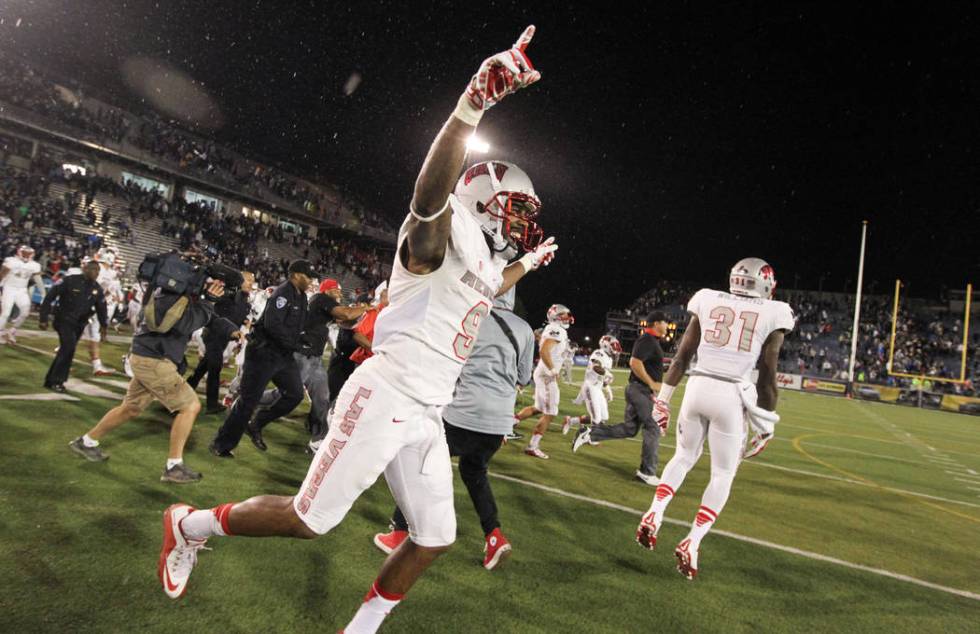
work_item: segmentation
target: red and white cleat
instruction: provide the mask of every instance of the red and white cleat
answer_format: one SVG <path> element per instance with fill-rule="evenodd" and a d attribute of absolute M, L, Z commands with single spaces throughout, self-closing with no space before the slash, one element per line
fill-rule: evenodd
<path fill-rule="evenodd" d="M 571 426 L 571 417 L 566 415 L 562 426 L 562 434 L 566 436 L 569 431 Z"/>
<path fill-rule="evenodd" d="M 659 528 L 655 521 L 655 513 L 651 511 L 644 515 L 637 529 L 635 538 L 637 543 L 643 547 L 652 550 L 656 547 L 657 535 Z"/>
<path fill-rule="evenodd" d="M 694 580 L 697 574 L 698 558 L 698 548 L 692 549 L 690 538 L 684 538 L 675 549 L 675 556 L 677 559 L 677 570 L 689 580 Z"/>
<path fill-rule="evenodd" d="M 94 370 L 93 374 L 97 377 L 112 376 L 117 372 L 114 369 L 103 366 Z"/>
<path fill-rule="evenodd" d="M 176 599 L 184 594 L 189 577 L 197 560 L 197 552 L 205 545 L 207 540 L 190 540 L 185 538 L 180 528 L 180 521 L 195 509 L 185 504 L 174 504 L 167 508 L 163 517 L 163 542 L 158 563 L 158 574 L 165 593 L 171 598 Z"/>
<path fill-rule="evenodd" d="M 483 563 L 483 567 L 488 570 L 492 570 L 510 555 L 512 549 L 510 543 L 502 534 L 498 526 L 485 539 L 485 557 Z"/>
<path fill-rule="evenodd" d="M 408 537 L 408 531 L 397 530 L 393 529 L 388 533 L 383 534 L 379 533 L 374 536 L 373 543 L 384 553 L 389 554 L 399 547 Z"/>
<path fill-rule="evenodd" d="M 530 456 L 542 459 L 549 459 L 548 455 L 538 448 L 531 448 L 529 447 L 524 450 L 525 454 Z"/>

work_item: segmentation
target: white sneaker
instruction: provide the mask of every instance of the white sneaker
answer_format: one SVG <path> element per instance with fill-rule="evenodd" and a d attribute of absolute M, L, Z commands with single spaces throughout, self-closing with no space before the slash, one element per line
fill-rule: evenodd
<path fill-rule="evenodd" d="M 677 570 L 689 580 L 694 580 L 697 574 L 698 560 L 698 548 L 691 548 L 691 542 L 690 538 L 684 538 L 675 549 L 675 556 L 677 559 Z"/>
<path fill-rule="evenodd" d="M 525 454 L 530 456 L 542 459 L 549 459 L 549 456 L 537 447 L 533 448 L 529 447 L 524 450 Z"/>
<path fill-rule="evenodd" d="M 581 426 L 573 441 L 572 450 L 574 453 L 585 444 L 591 444 L 591 427 Z"/>
<path fill-rule="evenodd" d="M 184 537 L 179 525 L 180 521 L 195 509 L 185 504 L 174 504 L 166 509 L 163 519 L 163 542 L 158 563 L 158 574 L 166 594 L 175 600 L 184 594 L 189 577 L 197 560 L 197 553 L 205 545 L 207 540 L 191 540 Z"/>
<path fill-rule="evenodd" d="M 565 435 L 569 432 L 571 424 L 571 417 L 566 415 L 562 426 L 562 434 Z"/>
<path fill-rule="evenodd" d="M 644 483 L 648 485 L 656 487 L 660 484 L 660 479 L 655 475 L 647 475 L 638 470 L 635 474 L 635 479 Z"/>

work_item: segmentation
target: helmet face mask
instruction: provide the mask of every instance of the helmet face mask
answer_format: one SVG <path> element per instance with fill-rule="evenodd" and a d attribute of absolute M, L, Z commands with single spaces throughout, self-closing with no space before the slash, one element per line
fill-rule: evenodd
<path fill-rule="evenodd" d="M 476 164 L 468 168 L 457 182 L 454 192 L 456 197 L 478 221 L 491 246 L 494 254 L 505 259 L 516 257 L 519 247 L 530 252 L 539 244 L 543 236 L 543 231 L 535 222 L 541 206 L 528 176 L 518 166 L 502 161 L 489 161 Z"/>
<path fill-rule="evenodd" d="M 21 245 L 17 250 L 17 255 L 22 261 L 27 262 L 31 260 L 35 252 L 33 248 L 27 245 Z"/>
<path fill-rule="evenodd" d="M 565 329 L 567 329 L 574 324 L 574 317 L 569 309 L 565 306 L 561 304 L 554 304 L 547 310 L 547 319 L 550 324 L 556 324 Z"/>
<path fill-rule="evenodd" d="M 777 284 L 773 268 L 761 258 L 749 258 L 740 259 L 730 271 L 730 293 L 734 295 L 767 299 L 773 298 Z"/>

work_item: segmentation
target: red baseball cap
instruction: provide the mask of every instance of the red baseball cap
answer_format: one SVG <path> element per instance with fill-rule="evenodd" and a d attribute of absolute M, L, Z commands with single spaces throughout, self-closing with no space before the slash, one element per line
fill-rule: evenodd
<path fill-rule="evenodd" d="M 322 281 L 319 287 L 319 292 L 322 293 L 335 289 L 340 288 L 339 283 L 335 279 L 327 278 Z"/>

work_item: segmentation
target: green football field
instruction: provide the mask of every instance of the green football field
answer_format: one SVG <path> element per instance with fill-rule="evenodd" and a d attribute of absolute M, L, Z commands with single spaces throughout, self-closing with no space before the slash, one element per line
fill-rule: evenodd
<path fill-rule="evenodd" d="M 523 440 L 503 447 L 492 464 L 493 485 L 513 555 L 498 571 L 481 568 L 483 539 L 475 513 L 457 475 L 458 540 L 449 554 L 436 563 L 388 619 L 383 632 L 980 632 L 980 419 L 783 391 L 777 437 L 760 457 L 742 464 L 729 503 L 702 545 L 699 578 L 691 583 L 675 572 L 673 550 L 693 517 L 708 477 L 707 457 L 692 471 L 670 507 L 657 552 L 644 551 L 632 541 L 639 515 L 648 507 L 654 489 L 631 479 L 639 460 L 639 439 L 608 442 L 571 454 L 570 439 L 555 426 L 541 445 L 552 456 L 547 462 L 523 455 Z M 374 533 L 385 529 L 393 502 L 382 480 L 365 493 L 339 528 L 318 540 L 215 538 L 201 555 L 185 597 L 173 602 L 161 590 L 156 574 L 162 510 L 178 500 L 205 507 L 262 493 L 293 494 L 309 465 L 300 413 L 268 428 L 269 453 L 261 454 L 245 440 L 233 461 L 213 459 L 205 449 L 221 419 L 201 415 L 189 443 L 186 462 L 206 475 L 201 483 L 180 486 L 158 482 L 167 450 L 169 415 L 156 405 L 102 441 L 112 460 L 95 465 L 71 454 L 66 443 L 88 429 L 122 394 L 121 379 L 101 383 L 92 379 L 84 345 L 75 357 L 73 401 L 36 401 L 55 340 L 23 335 L 18 346 L 0 346 L 0 622 L 4 632 L 333 632 L 347 624 L 385 557 L 371 544 Z M 567 384 L 562 391 L 562 414 L 584 411 L 571 402 L 578 388 Z M 624 374 L 618 374 L 612 419 L 622 417 Z M 126 344 L 108 344 L 102 357 L 117 368 Z M 673 453 L 673 428 L 662 444 L 661 466 Z"/>

